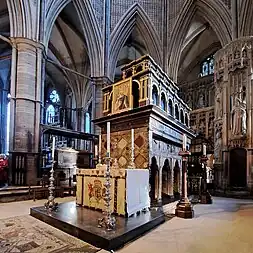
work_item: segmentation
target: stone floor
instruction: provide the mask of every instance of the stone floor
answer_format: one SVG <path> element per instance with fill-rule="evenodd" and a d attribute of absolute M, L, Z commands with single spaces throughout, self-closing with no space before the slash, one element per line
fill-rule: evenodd
<path fill-rule="evenodd" d="M 176 217 L 168 221 L 142 237 L 130 243 L 118 251 L 118 253 L 151 253 L 156 252 L 163 253 L 217 253 L 253 253 L 253 238 L 252 234 L 253 222 L 253 200 L 248 200 L 232 199 L 215 197 L 213 205 L 198 205 L 194 206 L 195 215 L 194 219 L 188 220 L 181 219 Z M 18 202 L 12 203 L 0 204 L 0 218 L 6 218 L 21 215 L 28 215 L 30 207 L 35 206 L 43 205 L 46 200 L 40 200 L 35 202 L 31 201 Z M 64 198 L 57 201 L 68 201 L 73 200 L 73 198 Z M 105 253 L 106 251 L 100 249 L 99 253 Z"/>

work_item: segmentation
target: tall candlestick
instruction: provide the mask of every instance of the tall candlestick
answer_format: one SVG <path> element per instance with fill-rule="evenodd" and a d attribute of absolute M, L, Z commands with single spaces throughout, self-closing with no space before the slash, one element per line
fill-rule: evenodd
<path fill-rule="evenodd" d="M 102 146 L 101 133 L 99 136 L 99 141 L 98 152 L 100 156 L 101 154 L 101 144 Z"/>
<path fill-rule="evenodd" d="M 187 150 L 186 149 L 187 138 L 185 134 L 183 134 L 183 150 Z"/>
<path fill-rule="evenodd" d="M 203 155 L 206 156 L 206 146 L 207 145 L 203 144 Z"/>
<path fill-rule="evenodd" d="M 107 154 L 110 158 L 110 122 L 107 122 Z"/>
<path fill-rule="evenodd" d="M 131 129 L 131 143 L 132 153 L 134 153 L 134 129 Z"/>
<path fill-rule="evenodd" d="M 134 129 L 131 129 L 131 155 L 129 165 L 130 168 L 135 168 L 134 159 Z"/>
<path fill-rule="evenodd" d="M 98 147 L 99 146 L 95 145 L 95 157 L 99 156 L 98 155 Z"/>
<path fill-rule="evenodd" d="M 55 151 L 55 137 L 53 137 L 52 144 L 52 161 L 54 161 Z"/>

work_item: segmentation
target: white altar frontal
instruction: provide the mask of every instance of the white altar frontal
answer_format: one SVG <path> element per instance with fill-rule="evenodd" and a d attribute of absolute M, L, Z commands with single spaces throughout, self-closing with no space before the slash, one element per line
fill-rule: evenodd
<path fill-rule="evenodd" d="M 110 207 L 112 212 L 119 215 L 129 216 L 137 212 L 150 207 L 149 188 L 149 171 L 146 169 L 111 169 L 111 203 Z M 104 211 L 105 207 L 104 201 L 105 189 L 104 185 L 105 181 L 105 176 L 106 165 L 102 165 L 95 169 L 77 169 L 77 182 L 76 203 L 79 205 L 90 208 Z"/>

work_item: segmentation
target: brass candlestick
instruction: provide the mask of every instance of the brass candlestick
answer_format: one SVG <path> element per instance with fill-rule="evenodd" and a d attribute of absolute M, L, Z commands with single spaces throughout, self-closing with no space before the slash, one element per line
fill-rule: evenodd
<path fill-rule="evenodd" d="M 110 163 L 111 159 L 109 153 L 107 153 L 106 160 L 106 165 L 107 163 L 105 174 L 105 183 L 104 185 L 106 190 L 104 199 L 105 203 L 105 210 L 103 213 L 103 217 L 98 220 L 98 227 L 103 227 L 108 231 L 115 229 L 116 223 L 116 218 L 112 216 L 112 213 L 110 207 L 111 199 L 111 195 L 110 191 L 111 187 L 110 176 L 111 178 L 110 171 Z"/>
<path fill-rule="evenodd" d="M 56 161 L 52 160 L 52 167 L 50 171 L 50 175 L 49 182 L 50 182 L 48 188 L 49 192 L 49 196 L 47 202 L 45 204 L 45 208 L 49 211 L 55 211 L 57 209 L 58 205 L 59 204 L 55 202 L 55 198 L 54 196 L 55 194 L 54 189 L 55 191 L 54 180 L 55 182 L 54 175 L 54 166 L 55 162 Z"/>

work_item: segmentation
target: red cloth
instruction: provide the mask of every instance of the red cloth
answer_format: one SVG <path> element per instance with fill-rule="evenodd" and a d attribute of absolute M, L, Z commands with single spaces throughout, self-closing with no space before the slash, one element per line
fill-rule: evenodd
<path fill-rule="evenodd" d="M 8 159 L 6 159 L 0 158 L 0 181 L 6 181 L 8 178 L 7 168 L 8 166 Z"/>

